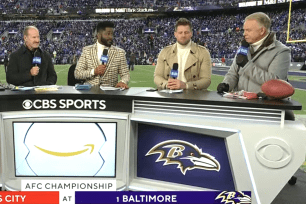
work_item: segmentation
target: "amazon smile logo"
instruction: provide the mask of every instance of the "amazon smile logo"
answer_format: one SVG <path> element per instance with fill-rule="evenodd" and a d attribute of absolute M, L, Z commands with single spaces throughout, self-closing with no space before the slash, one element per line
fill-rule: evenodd
<path fill-rule="evenodd" d="M 86 152 L 91 149 L 90 154 L 94 151 L 94 145 L 92 144 L 83 145 L 86 146 L 90 147 L 83 150 L 72 152 L 57 152 L 44 149 L 35 145 L 34 145 L 35 147 L 43 152 L 48 154 L 51 155 L 59 157 L 66 157 L 75 156 L 83 153 Z"/>
<path fill-rule="evenodd" d="M 14 123 L 15 130 L 18 130 L 15 135 L 15 141 L 19 148 L 16 148 L 18 157 L 16 160 L 16 174 L 19 176 L 109 176 L 111 177 L 115 175 L 116 139 L 116 130 L 117 124 L 112 122 L 101 122 L 97 123 L 93 122 L 57 122 L 42 121 L 38 122 L 18 122 Z"/>

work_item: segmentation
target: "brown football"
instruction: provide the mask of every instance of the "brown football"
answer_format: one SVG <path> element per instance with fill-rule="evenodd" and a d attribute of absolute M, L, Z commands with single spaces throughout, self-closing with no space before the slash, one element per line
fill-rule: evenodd
<path fill-rule="evenodd" d="M 266 96 L 276 99 L 282 99 L 293 95 L 295 91 L 294 87 L 289 83 L 286 81 L 278 79 L 274 79 L 267 81 L 261 86 L 261 90 L 266 94 Z"/>

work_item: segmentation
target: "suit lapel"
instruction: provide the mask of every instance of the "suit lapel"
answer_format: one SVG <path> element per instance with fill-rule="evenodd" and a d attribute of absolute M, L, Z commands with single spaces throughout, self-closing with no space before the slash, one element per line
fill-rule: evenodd
<path fill-rule="evenodd" d="M 109 48 L 108 55 L 109 60 L 108 58 L 107 68 L 110 64 L 111 64 L 114 58 L 116 49 L 112 46 Z"/>
<path fill-rule="evenodd" d="M 106 70 L 104 75 L 103 76 L 103 77 L 107 75 L 107 72 L 112 68 L 110 68 L 113 61 L 116 53 L 116 48 L 115 50 L 114 46 L 111 46 L 108 51 L 108 61 L 106 65 Z"/>
<path fill-rule="evenodd" d="M 92 48 L 91 51 L 90 55 L 91 54 L 92 63 L 93 61 L 95 68 L 94 66 L 94 70 L 97 66 L 98 68 L 99 62 L 99 60 L 97 56 L 97 51 L 98 47 L 97 49 L 97 43 L 95 43 Z"/>

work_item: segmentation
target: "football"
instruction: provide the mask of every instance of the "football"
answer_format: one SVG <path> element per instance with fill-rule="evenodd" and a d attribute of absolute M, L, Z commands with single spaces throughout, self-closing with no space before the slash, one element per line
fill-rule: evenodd
<path fill-rule="evenodd" d="M 289 83 L 286 81 L 278 79 L 271 79 L 273 80 L 266 81 L 261 87 L 261 89 L 268 97 L 276 99 L 282 99 L 293 95 L 295 91 L 293 86 Z"/>

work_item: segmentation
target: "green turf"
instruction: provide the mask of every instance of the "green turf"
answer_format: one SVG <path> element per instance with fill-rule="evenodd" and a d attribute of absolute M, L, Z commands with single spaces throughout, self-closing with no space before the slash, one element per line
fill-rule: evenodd
<path fill-rule="evenodd" d="M 304 82 L 306 83 L 306 76 L 292 76 L 292 75 L 287 78 L 290 80 Z"/>
<path fill-rule="evenodd" d="M 131 87 L 155 87 L 154 81 L 153 80 L 154 74 L 154 70 L 155 66 L 151 66 L 147 65 L 148 66 L 137 65 L 139 66 L 135 66 L 135 70 L 130 72 L 131 77 L 129 85 Z M 67 85 L 67 76 L 70 65 L 55 65 L 55 69 L 57 73 L 58 78 L 57 85 Z M 297 89 L 296 88 L 295 93 L 292 97 L 292 99 L 301 103 L 303 107 L 304 108 L 300 111 L 294 111 L 295 114 L 306 114 L 306 91 Z M 223 76 L 213 75 L 212 76 L 212 81 L 210 87 L 207 89 L 211 91 L 216 91 L 217 85 L 223 80 Z M 6 83 L 4 68 L 2 64 L 0 67 L 0 80 L 2 83 Z M 289 79 L 292 80 L 297 80 L 302 81 L 304 77 L 298 77 L 290 76 Z"/>

